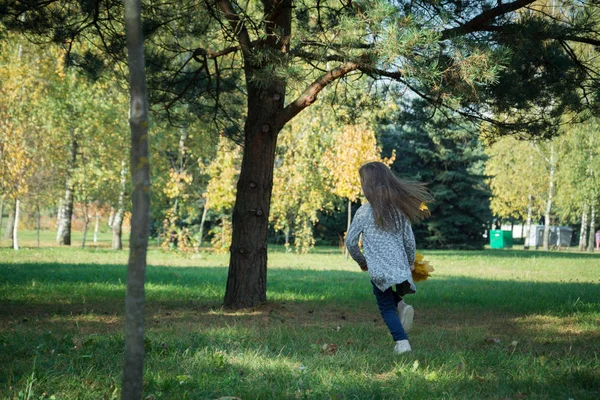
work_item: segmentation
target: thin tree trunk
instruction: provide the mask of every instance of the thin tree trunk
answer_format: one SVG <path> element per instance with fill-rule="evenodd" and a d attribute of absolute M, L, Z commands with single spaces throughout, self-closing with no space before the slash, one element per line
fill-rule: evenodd
<path fill-rule="evenodd" d="M 97 210 L 95 212 L 95 225 L 94 230 L 93 243 L 96 244 L 97 244 L 98 239 L 99 225 L 99 214 Z"/>
<path fill-rule="evenodd" d="M 13 249 L 15 250 L 19 250 L 18 239 L 18 226 L 20 211 L 20 199 L 17 198 L 15 202 L 14 221 L 12 229 L 12 237 Z"/>
<path fill-rule="evenodd" d="M 595 243 L 595 208 L 593 203 L 592 203 L 590 215 L 589 234 L 588 246 L 587 248 L 588 252 L 592 252 L 594 251 Z"/>
<path fill-rule="evenodd" d="M 545 226 L 544 227 L 543 245 L 543 249 L 547 251 L 549 250 L 550 228 L 550 221 L 552 205 L 554 190 L 554 175 L 555 171 L 554 148 L 554 144 L 550 144 L 550 151 L 549 168 L 550 166 L 549 183 L 548 198 L 546 204 L 544 219 Z"/>
<path fill-rule="evenodd" d="M 203 211 L 202 215 L 199 230 L 199 234 L 198 247 L 199 249 L 202 245 L 203 237 L 204 226 L 206 219 L 208 208 L 208 198 L 204 203 Z"/>
<path fill-rule="evenodd" d="M 348 234 L 351 224 L 351 207 L 352 203 L 351 200 L 348 200 L 347 215 L 347 226 L 346 235 Z M 348 250 L 346 246 L 344 246 L 344 250 L 345 258 L 347 259 L 349 258 L 349 254 Z"/>
<path fill-rule="evenodd" d="M 149 155 L 148 144 L 148 105 L 144 61 L 144 49 L 142 31 L 140 0 L 125 0 L 125 20 L 130 78 L 130 106 L 131 152 L 130 165 L 132 189 L 132 207 L 130 249 L 127 280 L 125 338 L 125 357 L 122 390 L 122 400 L 137 400 L 142 399 L 144 351 L 144 288 L 149 229 L 150 197 Z"/>
<path fill-rule="evenodd" d="M 112 228 L 115 216 L 115 211 L 114 207 L 111 207 L 111 209 L 107 224 L 109 228 L 113 229 Z"/>
<path fill-rule="evenodd" d="M 286 249 L 287 249 L 289 245 L 290 231 L 290 227 L 288 226 L 286 226 L 285 230 L 285 234 L 284 245 Z"/>
<path fill-rule="evenodd" d="M 40 246 L 40 239 L 41 219 L 41 215 L 40 208 L 39 204 L 36 204 L 37 218 L 36 230 L 37 234 L 37 247 L 39 250 Z"/>
<path fill-rule="evenodd" d="M 0 237 L 1 239 L 1 235 L 3 223 L 4 202 L 4 195 L 0 196 Z"/>
<path fill-rule="evenodd" d="M 118 208 L 115 214 L 112 226 L 112 250 L 122 250 L 122 228 L 124 209 L 124 202 L 126 178 L 126 164 L 125 160 L 122 161 L 121 176 L 121 186 L 118 203 Z"/>
<path fill-rule="evenodd" d="M 64 200 L 62 197 L 60 200 L 59 198 L 59 203 L 57 211 L 56 228 L 57 228 L 56 243 L 59 243 L 60 239 L 62 235 L 62 226 L 61 222 L 63 217 L 64 211 L 63 212 L 64 208 L 63 202 L 64 204 Z"/>
<path fill-rule="evenodd" d="M 583 209 L 581 220 L 580 236 L 579 241 L 579 250 L 581 251 L 585 251 L 586 247 L 587 237 L 587 230 L 588 226 L 587 223 L 588 205 L 589 204 L 585 203 Z"/>
<path fill-rule="evenodd" d="M 87 235 L 90 219 L 88 212 L 88 207 L 87 203 L 84 202 L 85 205 L 82 207 L 84 222 L 84 228 L 82 242 L 81 249 L 85 248 L 86 243 Z"/>
<path fill-rule="evenodd" d="M 9 212 L 5 234 L 5 239 L 12 239 L 14 222 L 14 209 L 11 209 Z"/>
<path fill-rule="evenodd" d="M 63 213 L 59 227 L 59 232 L 58 243 L 61 245 L 71 245 L 71 234 L 73 211 L 74 198 L 72 176 L 76 164 L 78 144 L 74 134 L 72 134 L 71 143 L 71 156 L 68 164 L 65 188 L 64 206 Z"/>

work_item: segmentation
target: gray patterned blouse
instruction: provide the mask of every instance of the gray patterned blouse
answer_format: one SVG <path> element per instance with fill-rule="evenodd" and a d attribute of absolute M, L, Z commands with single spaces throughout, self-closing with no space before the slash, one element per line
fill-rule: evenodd
<path fill-rule="evenodd" d="M 393 285 L 408 281 L 407 293 L 416 293 L 416 288 L 413 281 L 410 267 L 414 264 L 416 253 L 416 244 L 410 221 L 403 213 L 399 224 L 401 228 L 395 232 L 384 231 L 375 226 L 372 207 L 367 203 L 358 208 L 346 238 L 346 245 L 351 256 L 361 266 L 367 266 L 372 281 L 380 290 L 384 291 Z M 359 247 L 359 237 L 362 232 L 364 256 Z"/>

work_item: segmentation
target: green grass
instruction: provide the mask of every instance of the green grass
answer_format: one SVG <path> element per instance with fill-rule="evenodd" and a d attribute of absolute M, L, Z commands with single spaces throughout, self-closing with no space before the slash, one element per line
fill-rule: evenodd
<path fill-rule="evenodd" d="M 300 256 L 275 249 L 269 254 L 268 303 L 255 309 L 232 312 L 220 308 L 227 275 L 227 255 L 206 254 L 169 254 L 157 249 L 150 250 L 147 274 L 146 349 L 144 399 L 216 399 L 223 396 L 237 396 L 243 399 L 566 399 L 597 399 L 600 395 L 600 256 L 593 254 L 489 250 L 478 252 L 429 251 L 424 253 L 436 268 L 435 277 L 418 284 L 418 294 L 406 298 L 415 308 L 415 327 L 410 336 L 413 354 L 393 356 L 393 343 L 378 313 L 367 275 L 333 248 L 320 248 L 313 254 Z M 99 248 L 48 248 L 20 250 L 0 249 L 0 398 L 115 399 L 119 397 L 123 349 L 123 311 L 126 253 Z M 321 351 L 328 344 L 337 344 L 336 354 Z"/>

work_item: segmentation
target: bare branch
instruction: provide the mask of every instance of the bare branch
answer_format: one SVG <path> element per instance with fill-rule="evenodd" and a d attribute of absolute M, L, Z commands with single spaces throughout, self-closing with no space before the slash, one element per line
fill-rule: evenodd
<path fill-rule="evenodd" d="M 229 0 L 218 0 L 219 7 L 229 22 L 236 36 L 242 50 L 245 55 L 249 55 L 252 44 L 246 27 L 244 23 L 240 18 L 233 8 L 233 7 Z"/>

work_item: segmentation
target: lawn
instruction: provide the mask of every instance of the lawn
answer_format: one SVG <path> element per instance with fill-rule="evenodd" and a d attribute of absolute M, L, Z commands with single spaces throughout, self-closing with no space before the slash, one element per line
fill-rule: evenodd
<path fill-rule="evenodd" d="M 288 254 L 278 248 L 269 254 L 268 303 L 255 309 L 232 312 L 220 308 L 227 275 L 227 256 L 210 254 L 169 254 L 157 249 L 150 251 L 147 278 L 145 399 L 216 399 L 227 396 L 251 399 L 592 399 L 600 398 L 600 255 L 594 254 L 501 250 L 471 251 L 425 251 L 437 271 L 434 277 L 418 284 L 418 294 L 406 298 L 415 308 L 415 325 L 410 337 L 413 353 L 399 356 L 392 354 L 393 343 L 378 313 L 367 275 L 333 248 L 320 249 L 309 255 Z M 123 309 L 127 253 L 100 248 L 0 249 L 0 398 L 119 399 L 123 349 Z"/>

